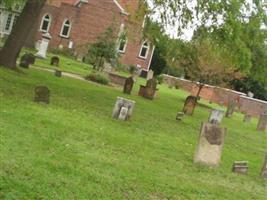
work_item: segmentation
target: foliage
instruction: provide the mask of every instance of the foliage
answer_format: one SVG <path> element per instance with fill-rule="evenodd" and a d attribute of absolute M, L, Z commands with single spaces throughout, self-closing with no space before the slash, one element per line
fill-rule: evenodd
<path fill-rule="evenodd" d="M 108 85 L 109 84 L 109 80 L 107 76 L 104 74 L 100 72 L 92 72 L 92 73 L 86 76 L 85 79 L 88 80 L 99 83 L 104 85 Z"/>
<path fill-rule="evenodd" d="M 128 68 L 129 73 L 131 74 L 135 74 L 137 71 L 137 67 L 134 65 L 130 65 Z"/>
<path fill-rule="evenodd" d="M 156 76 L 156 78 L 158 82 L 158 84 L 162 84 L 164 79 L 163 75 L 160 75 Z"/>
<path fill-rule="evenodd" d="M 110 63 L 117 59 L 118 58 L 118 54 L 116 46 L 116 35 L 112 26 L 108 28 L 107 29 L 107 30 L 100 35 L 95 43 L 91 44 L 89 47 L 88 55 L 86 60 L 88 60 L 90 64 L 94 64 L 93 65 L 96 70 L 100 70 L 104 67 L 104 62 L 108 62 Z"/>
<path fill-rule="evenodd" d="M 75 59 L 73 58 L 75 58 L 73 49 L 65 48 L 61 49 L 57 48 L 54 48 L 49 51 L 53 54 L 60 55 L 67 57 Z"/>

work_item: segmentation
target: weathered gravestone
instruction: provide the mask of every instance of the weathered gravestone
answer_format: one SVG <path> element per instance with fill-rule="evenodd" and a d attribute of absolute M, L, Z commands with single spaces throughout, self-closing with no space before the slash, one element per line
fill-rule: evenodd
<path fill-rule="evenodd" d="M 182 112 L 178 112 L 176 116 L 176 120 L 181 121 L 184 116 L 184 113 Z"/>
<path fill-rule="evenodd" d="M 59 61 L 60 61 L 58 56 L 53 56 L 50 61 L 50 65 L 57 66 L 59 66 Z"/>
<path fill-rule="evenodd" d="M 55 72 L 55 76 L 60 77 L 62 76 L 62 71 L 61 70 L 57 70 L 56 68 Z"/>
<path fill-rule="evenodd" d="M 231 118 L 235 110 L 236 105 L 236 101 L 234 100 L 230 100 L 228 103 L 227 112 L 226 110 L 226 115 L 224 115 L 228 118 Z"/>
<path fill-rule="evenodd" d="M 50 91 L 49 91 L 48 87 L 44 86 L 37 86 L 34 91 L 35 93 L 34 100 L 35 102 L 39 102 L 49 104 Z"/>
<path fill-rule="evenodd" d="M 244 116 L 243 122 L 247 123 L 251 121 L 252 116 L 248 114 L 245 113 Z"/>
<path fill-rule="evenodd" d="M 117 100 L 114 107 L 112 115 L 113 118 L 125 121 L 130 119 L 131 116 L 135 105 L 135 101 L 129 100 L 121 97 L 117 97 Z"/>
<path fill-rule="evenodd" d="M 222 120 L 224 115 L 224 111 L 216 109 L 212 109 L 210 113 L 209 119 L 209 123 L 214 124 L 218 124 L 218 125 L 220 124 Z"/>
<path fill-rule="evenodd" d="M 267 154 L 266 154 L 264 163 L 263 164 L 262 170 L 261 173 L 261 177 L 263 178 L 267 178 Z"/>
<path fill-rule="evenodd" d="M 147 73 L 147 80 L 153 79 L 154 74 L 153 70 L 149 70 Z"/>
<path fill-rule="evenodd" d="M 248 161 L 235 161 L 233 164 L 232 171 L 236 173 L 243 174 L 247 174 L 248 168 Z"/>
<path fill-rule="evenodd" d="M 265 114 L 261 114 L 258 122 L 257 129 L 259 131 L 263 131 L 263 133 L 266 129 L 267 123 L 267 113 L 263 113 Z"/>
<path fill-rule="evenodd" d="M 123 92 L 127 94 L 131 94 L 132 89 L 134 84 L 134 80 L 133 77 L 130 77 L 126 79 L 125 82 Z"/>
<path fill-rule="evenodd" d="M 148 99 L 153 100 L 155 96 L 157 89 L 157 81 L 154 77 L 153 79 L 148 80 L 146 84 L 146 86 L 140 85 L 139 93 L 138 94 L 143 97 Z"/>
<path fill-rule="evenodd" d="M 194 111 L 195 107 L 197 103 L 197 97 L 193 96 L 188 96 L 185 101 L 183 109 L 183 113 L 185 113 L 187 115 L 192 115 Z"/>
<path fill-rule="evenodd" d="M 194 162 L 197 163 L 209 166 L 219 166 L 221 158 L 222 149 L 224 144 L 224 140 L 226 135 L 227 130 L 226 128 L 222 128 L 217 125 L 209 123 L 202 123 L 199 139 L 197 148 L 194 159 Z"/>
<path fill-rule="evenodd" d="M 35 56 L 31 53 L 26 53 L 21 57 L 19 66 L 25 68 L 29 68 L 29 65 L 31 65 L 35 63 Z"/>
<path fill-rule="evenodd" d="M 48 50 L 49 43 L 52 37 L 51 36 L 48 32 L 46 33 L 45 33 L 42 35 L 42 39 L 40 45 L 39 50 L 36 54 L 37 57 L 42 58 L 46 58 L 47 48 Z"/>

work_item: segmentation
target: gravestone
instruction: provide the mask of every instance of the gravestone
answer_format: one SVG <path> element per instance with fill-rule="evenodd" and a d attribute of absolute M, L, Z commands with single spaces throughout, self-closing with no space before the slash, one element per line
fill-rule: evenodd
<path fill-rule="evenodd" d="M 262 170 L 261 173 L 261 177 L 263 178 L 267 178 L 267 154 L 266 154 L 264 163 L 263 164 Z"/>
<path fill-rule="evenodd" d="M 252 117 L 252 116 L 248 114 L 244 114 L 244 117 L 243 122 L 247 123 L 251 121 Z"/>
<path fill-rule="evenodd" d="M 42 35 L 42 39 L 40 43 L 39 50 L 36 54 L 37 57 L 42 58 L 46 58 L 47 48 L 48 50 L 49 43 L 52 37 L 51 36 L 49 33 L 45 33 Z"/>
<path fill-rule="evenodd" d="M 35 56 L 31 53 L 26 53 L 21 57 L 19 66 L 25 68 L 29 68 L 29 65 L 31 65 L 35 63 Z"/>
<path fill-rule="evenodd" d="M 56 68 L 55 72 L 55 76 L 60 77 L 62 77 L 62 71 L 61 70 L 57 70 Z"/>
<path fill-rule="evenodd" d="M 181 121 L 184 116 L 184 113 L 182 112 L 178 112 L 176 116 L 176 120 Z"/>
<path fill-rule="evenodd" d="M 147 73 L 147 80 L 153 79 L 154 74 L 153 70 L 149 70 Z"/>
<path fill-rule="evenodd" d="M 134 80 L 133 77 L 130 77 L 126 79 L 124 86 L 123 92 L 126 94 L 131 94 L 132 89 L 134 84 Z"/>
<path fill-rule="evenodd" d="M 37 86 L 34 91 L 35 93 L 34 100 L 35 102 L 39 102 L 49 104 L 50 91 L 49 91 L 48 87 L 44 86 Z"/>
<path fill-rule="evenodd" d="M 209 123 L 214 124 L 218 124 L 218 125 L 220 124 L 222 120 L 224 115 L 224 111 L 216 109 L 212 109 L 210 113 L 209 119 Z"/>
<path fill-rule="evenodd" d="M 188 96 L 186 99 L 185 104 L 184 102 L 183 113 L 185 113 L 187 115 L 192 115 L 194 111 L 195 107 L 197 103 L 197 97 L 193 96 Z"/>
<path fill-rule="evenodd" d="M 59 66 L 59 61 L 60 61 L 58 56 L 54 56 L 51 58 L 50 65 L 56 66 Z"/>
<path fill-rule="evenodd" d="M 228 102 L 228 108 L 227 106 L 226 116 L 227 118 L 231 118 L 235 110 L 236 104 L 235 100 L 232 100 Z"/>
<path fill-rule="evenodd" d="M 121 97 L 117 97 L 117 99 L 113 110 L 112 117 L 116 119 L 122 120 L 124 121 L 129 120 L 132 115 L 135 104 L 135 101 L 129 100 Z"/>
<path fill-rule="evenodd" d="M 141 96 L 148 99 L 153 100 L 155 96 L 155 94 L 157 90 L 157 81 L 154 77 L 153 79 L 148 80 L 146 84 L 146 86 L 140 85 L 139 94 L 139 96 Z"/>
<path fill-rule="evenodd" d="M 263 131 L 263 133 L 266 129 L 267 123 L 267 113 L 263 113 L 265 114 L 261 114 L 258 122 L 257 129 L 259 131 Z"/>
<path fill-rule="evenodd" d="M 236 173 L 243 174 L 247 174 L 248 168 L 248 161 L 235 161 L 233 164 L 232 171 Z"/>
<path fill-rule="evenodd" d="M 209 166 L 219 166 L 219 165 L 221 158 L 222 149 L 224 144 L 224 140 L 226 135 L 227 130 L 226 128 L 222 128 L 215 124 L 207 123 L 202 123 L 199 139 L 197 148 L 194 159 L 194 162 L 197 163 Z"/>

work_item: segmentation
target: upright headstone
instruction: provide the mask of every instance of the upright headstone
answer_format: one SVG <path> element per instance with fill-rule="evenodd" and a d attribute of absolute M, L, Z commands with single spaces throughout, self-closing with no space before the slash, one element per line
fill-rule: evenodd
<path fill-rule="evenodd" d="M 261 172 L 261 177 L 263 178 L 267 178 L 267 154 L 266 154 L 265 158 Z"/>
<path fill-rule="evenodd" d="M 147 80 L 153 79 L 154 74 L 153 70 L 149 70 L 147 73 Z"/>
<path fill-rule="evenodd" d="M 59 66 L 59 61 L 60 61 L 58 56 L 54 56 L 51 58 L 50 65 L 56 66 Z"/>
<path fill-rule="evenodd" d="M 57 69 L 55 71 L 55 76 L 60 77 L 62 76 L 62 71 Z"/>
<path fill-rule="evenodd" d="M 139 95 L 143 97 L 148 99 L 153 100 L 157 89 L 157 81 L 154 77 L 153 79 L 148 80 L 146 84 L 146 86 L 141 85 L 139 91 Z"/>
<path fill-rule="evenodd" d="M 186 99 L 185 104 L 184 102 L 183 113 L 185 113 L 187 115 L 192 115 L 194 111 L 195 107 L 197 103 L 197 97 L 193 96 L 188 96 Z"/>
<path fill-rule="evenodd" d="M 29 68 L 29 65 L 31 65 L 35 63 L 35 56 L 31 53 L 26 53 L 21 57 L 19 66 L 25 68 Z"/>
<path fill-rule="evenodd" d="M 46 58 L 47 48 L 48 50 L 49 43 L 52 37 L 51 36 L 49 33 L 45 33 L 42 35 L 42 39 L 40 45 L 39 50 L 36 54 L 37 57 L 42 58 Z"/>
<path fill-rule="evenodd" d="M 132 89 L 134 84 L 134 80 L 133 77 L 130 77 L 126 79 L 124 86 L 123 92 L 126 94 L 131 94 Z"/>
<path fill-rule="evenodd" d="M 259 131 L 263 131 L 263 133 L 266 129 L 267 123 L 267 113 L 263 113 L 265 114 L 261 114 L 258 122 L 257 129 Z"/>
<path fill-rule="evenodd" d="M 112 115 L 113 118 L 125 121 L 129 119 L 132 115 L 135 104 L 135 101 L 129 100 L 121 97 L 117 97 L 117 100 L 114 107 Z"/>
<path fill-rule="evenodd" d="M 235 161 L 233 164 L 232 171 L 236 173 L 243 174 L 247 174 L 248 168 L 248 161 Z"/>
<path fill-rule="evenodd" d="M 226 112 L 226 116 L 227 118 L 231 118 L 235 110 L 236 104 L 235 100 L 230 100 L 228 103 L 227 111 Z"/>
<path fill-rule="evenodd" d="M 212 124 L 220 124 L 222 120 L 224 115 L 224 111 L 216 109 L 212 109 L 210 113 L 209 122 Z"/>
<path fill-rule="evenodd" d="M 37 86 L 34 91 L 35 93 L 34 100 L 35 102 L 39 102 L 49 104 L 50 91 L 49 91 L 48 87 L 44 86 Z"/>
<path fill-rule="evenodd" d="M 202 123 L 199 139 L 197 148 L 194 159 L 194 162 L 197 163 L 209 166 L 219 166 L 220 163 L 222 150 L 227 130 L 226 128 L 222 128 L 217 125 L 209 123 Z"/>
<path fill-rule="evenodd" d="M 252 116 L 249 114 L 245 113 L 244 116 L 243 122 L 247 123 L 251 121 Z"/>
<path fill-rule="evenodd" d="M 182 112 L 178 112 L 176 116 L 176 120 L 181 121 L 184 116 L 184 113 Z"/>

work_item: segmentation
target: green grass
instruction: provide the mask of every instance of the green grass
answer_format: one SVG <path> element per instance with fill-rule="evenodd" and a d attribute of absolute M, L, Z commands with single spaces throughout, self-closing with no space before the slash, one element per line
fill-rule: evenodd
<path fill-rule="evenodd" d="M 0 199 L 60 199 L 64 200 L 69 199 L 106 199 L 154 200 L 177 199 L 207 200 L 214 199 L 248 199 L 266 199 L 267 193 L 267 182 L 259 178 L 260 172 L 267 147 L 267 134 L 255 131 L 257 120 L 253 119 L 251 124 L 243 124 L 241 114 L 235 114 L 232 119 L 224 119 L 222 125 L 228 128 L 221 164 L 219 168 L 214 169 L 193 164 L 193 158 L 201 122 L 207 120 L 209 113 L 208 107 L 213 106 L 204 101 L 197 108 L 193 117 L 186 117 L 181 123 L 175 120 L 176 112 L 181 110 L 187 94 L 180 90 L 169 89 L 166 85 L 159 86 L 159 92 L 157 98 L 152 101 L 137 96 L 137 84 L 131 96 L 122 94 L 121 89 L 104 86 L 67 78 L 56 78 L 53 74 L 31 69 L 19 73 L 0 68 L 0 195 Z M 122 96 L 136 101 L 136 106 L 131 120 L 127 122 L 116 121 L 111 118 L 111 113 L 117 96 Z M 33 102 L 33 91 L 35 86 L 41 84 L 47 85 L 51 91 L 51 103 L 47 105 L 38 104 Z M 249 175 L 238 175 L 231 172 L 232 163 L 236 160 L 249 160 Z"/>

